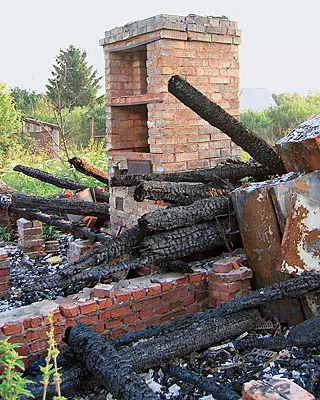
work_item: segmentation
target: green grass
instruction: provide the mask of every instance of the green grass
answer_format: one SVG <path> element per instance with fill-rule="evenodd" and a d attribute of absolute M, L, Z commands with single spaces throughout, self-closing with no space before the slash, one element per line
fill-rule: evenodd
<path fill-rule="evenodd" d="M 50 173 L 58 177 L 70 179 L 86 186 L 91 187 L 102 184 L 93 178 L 89 177 L 78 172 L 73 168 L 71 168 L 65 158 L 63 162 L 60 158 L 50 158 L 45 154 L 37 154 L 26 153 L 22 154 L 18 154 L 13 158 L 6 160 L 6 165 L 0 172 L 0 178 L 8 185 L 12 187 L 21 193 L 47 197 L 52 196 L 64 190 L 17 172 L 12 171 L 15 165 L 20 164 L 30 167 L 39 169 Z M 82 158 L 100 168 L 106 171 L 108 167 L 107 153 L 102 143 L 96 143 L 92 142 L 85 148 L 76 148 L 70 149 L 70 156 L 77 156 Z"/>

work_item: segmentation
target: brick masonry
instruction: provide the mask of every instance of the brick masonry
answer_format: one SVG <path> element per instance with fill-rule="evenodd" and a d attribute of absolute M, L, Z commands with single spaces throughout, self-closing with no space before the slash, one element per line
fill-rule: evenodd
<path fill-rule="evenodd" d="M 6 251 L 4 249 L 0 249 L 0 299 L 3 299 L 9 297 L 10 281 L 10 264 L 7 258 L 8 258 Z"/>
<path fill-rule="evenodd" d="M 150 162 L 152 171 L 158 173 L 190 170 L 211 167 L 229 157 L 237 156 L 239 152 L 228 137 L 210 125 L 168 93 L 167 84 L 171 76 L 178 74 L 184 77 L 192 84 L 235 117 L 239 118 L 239 73 L 238 48 L 241 41 L 241 33 L 236 22 L 223 18 L 192 16 L 159 15 L 148 19 L 128 24 L 105 33 L 105 38 L 100 41 L 105 53 L 107 114 L 107 144 L 110 175 L 127 172 L 129 161 L 143 161 Z M 128 191 L 123 195 L 126 200 L 122 211 L 114 207 L 111 194 L 111 213 L 115 218 L 110 220 L 113 226 L 131 226 L 137 219 L 130 216 L 134 207 L 139 215 L 143 213 L 140 204 L 134 206 Z M 156 206 L 150 202 L 150 207 Z"/>
<path fill-rule="evenodd" d="M 150 325 L 164 323 L 178 316 L 205 310 L 212 304 L 211 291 L 208 287 L 212 281 L 206 270 L 200 269 L 191 274 L 165 273 L 152 274 L 152 281 L 147 277 L 136 278 L 113 284 L 99 284 L 94 288 L 90 299 L 78 300 L 82 296 L 76 296 L 58 299 L 54 301 L 44 301 L 2 313 L 0 320 L 0 338 L 7 336 L 11 337 L 10 341 L 21 344 L 18 352 L 26 357 L 25 362 L 27 363 L 44 354 L 47 347 L 46 331 L 48 327 L 47 313 L 52 313 L 54 317 L 55 335 L 57 342 L 61 345 L 63 336 L 67 327 L 72 326 L 78 321 L 84 322 L 91 326 L 97 332 L 107 338 L 119 336 L 127 332 L 135 331 Z M 239 281 L 239 270 L 242 279 L 248 279 L 251 270 L 246 269 L 246 273 L 240 265 L 241 259 L 232 258 L 233 269 L 227 272 L 213 272 L 216 276 L 221 275 L 222 280 L 227 279 L 228 285 Z M 215 289 L 215 297 L 217 292 L 222 293 L 225 287 Z M 220 303 L 228 301 L 221 296 Z"/>
<path fill-rule="evenodd" d="M 76 239 L 72 241 L 70 241 L 67 255 L 68 261 L 69 262 L 73 262 L 77 260 L 83 255 L 95 249 L 98 245 L 97 243 L 93 243 L 89 240 L 80 239 Z"/>
<path fill-rule="evenodd" d="M 21 218 L 17 221 L 18 235 L 19 236 L 18 243 L 18 247 L 26 254 L 31 258 L 39 256 L 44 255 L 44 250 L 45 246 L 43 236 L 42 222 L 38 221 L 31 221 Z"/>

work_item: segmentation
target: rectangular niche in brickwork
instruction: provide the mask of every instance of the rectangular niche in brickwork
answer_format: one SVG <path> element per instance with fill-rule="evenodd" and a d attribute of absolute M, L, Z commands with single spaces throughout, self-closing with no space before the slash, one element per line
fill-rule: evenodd
<path fill-rule="evenodd" d="M 146 94 L 147 92 L 147 66 L 146 68 L 147 52 L 146 47 L 140 46 L 137 48 L 121 51 L 110 52 L 110 75 L 111 97 L 132 96 Z"/>
<path fill-rule="evenodd" d="M 120 150 L 124 150 L 136 152 L 151 152 L 148 143 L 148 130 L 147 125 L 148 113 L 146 104 L 141 105 L 133 105 L 112 107 L 112 141 L 113 149 Z"/>

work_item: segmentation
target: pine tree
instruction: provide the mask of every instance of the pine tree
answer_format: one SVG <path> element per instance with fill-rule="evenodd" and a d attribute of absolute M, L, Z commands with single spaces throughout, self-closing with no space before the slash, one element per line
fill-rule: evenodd
<path fill-rule="evenodd" d="M 95 102 L 100 85 L 99 82 L 101 78 L 93 67 L 88 65 L 86 59 L 87 53 L 84 51 L 71 45 L 65 50 L 61 50 L 56 58 L 56 62 L 53 66 L 52 74 L 52 78 L 48 80 L 48 84 L 46 85 L 48 98 L 52 101 L 56 109 L 66 108 L 71 109 L 77 106 L 84 106 L 91 105 Z"/>

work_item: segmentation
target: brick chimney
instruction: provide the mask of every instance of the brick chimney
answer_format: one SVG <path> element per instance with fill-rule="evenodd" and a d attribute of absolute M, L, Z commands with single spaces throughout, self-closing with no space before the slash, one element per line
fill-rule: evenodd
<path fill-rule="evenodd" d="M 241 33 L 236 23 L 225 17 L 215 17 L 159 15 L 145 20 L 133 22 L 106 32 L 100 44 L 104 48 L 107 112 L 107 146 L 109 161 L 109 175 L 156 172 L 157 173 L 181 171 L 211 167 L 229 157 L 238 155 L 239 151 L 227 136 L 204 121 L 169 93 L 167 87 L 168 81 L 172 75 L 180 75 L 235 117 L 239 118 L 239 73 L 238 48 L 241 41 Z M 111 222 L 114 227 L 121 225 L 128 227 L 135 223 L 138 216 L 158 206 L 152 201 L 136 204 L 132 197 L 132 190 L 125 188 L 113 188 L 110 201 Z"/>

